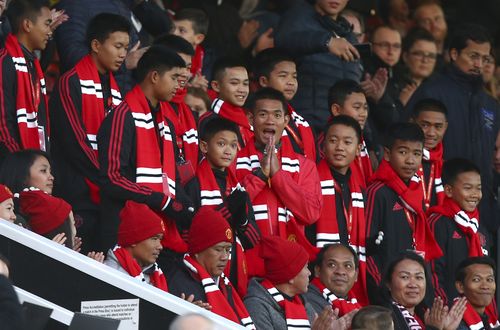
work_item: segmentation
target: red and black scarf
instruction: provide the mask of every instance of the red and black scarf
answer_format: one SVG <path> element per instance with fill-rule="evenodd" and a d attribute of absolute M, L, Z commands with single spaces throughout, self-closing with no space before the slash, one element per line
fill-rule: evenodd
<path fill-rule="evenodd" d="M 284 311 L 285 319 L 287 325 L 287 329 L 309 329 L 311 326 L 307 314 L 305 306 L 300 296 L 301 295 L 295 295 L 292 301 L 285 299 L 281 293 L 275 287 L 269 280 L 263 278 L 261 284 Z"/>
<path fill-rule="evenodd" d="M 299 133 L 298 136 L 293 129 L 288 124 L 285 131 L 287 138 L 294 139 L 304 153 L 306 157 L 316 163 L 316 142 L 311 128 L 308 122 L 294 110 L 292 106 L 288 103 L 288 111 L 290 116 L 290 120 L 293 121 Z"/>
<path fill-rule="evenodd" d="M 422 323 L 422 322 L 418 317 L 411 315 L 411 313 L 402 305 L 394 301 L 393 300 L 393 305 L 397 307 L 397 308 L 401 314 L 409 330 L 420 330 L 425 329 L 425 327 Z"/>
<path fill-rule="evenodd" d="M 188 254 L 186 254 L 183 261 L 186 266 L 197 278 L 201 282 L 207 298 L 207 301 L 212 307 L 211 311 L 236 323 L 242 324 L 246 329 L 255 329 L 253 322 L 240 297 L 233 287 L 229 280 L 222 274 L 219 279 L 219 285 L 216 284 L 214 280 L 202 266 L 193 258 Z M 234 308 L 228 301 L 228 291 L 232 291 L 232 297 L 234 304 Z"/>
<path fill-rule="evenodd" d="M 238 125 L 240 132 L 241 136 L 245 146 L 248 144 L 251 143 L 254 134 L 253 129 L 250 124 L 248 118 L 244 109 L 238 106 L 230 104 L 221 99 L 217 98 L 217 94 L 213 91 L 209 89 L 208 93 L 212 100 L 211 110 L 218 115 L 228 120 L 233 122 Z M 242 149 L 244 146 L 241 146 Z"/>
<path fill-rule="evenodd" d="M 198 179 L 200 187 L 200 198 L 201 206 L 210 206 L 215 207 L 223 203 L 223 200 L 236 188 L 240 186 L 232 167 L 226 168 L 227 175 L 226 178 L 226 192 L 221 192 L 212 170 L 207 160 L 204 158 L 200 163 L 197 170 L 196 175 Z M 242 296 L 246 293 L 248 285 L 248 276 L 247 272 L 246 259 L 243 248 L 239 240 L 237 237 L 234 246 L 236 250 L 236 265 L 237 281 L 236 285 L 238 291 Z M 235 266 L 231 259 L 230 259 L 224 271 L 227 274 L 231 274 L 231 268 Z"/>
<path fill-rule="evenodd" d="M 91 55 L 87 55 L 76 64 L 75 69 L 80 82 L 82 98 L 82 119 L 87 138 L 97 158 L 97 134 L 102 122 L 106 116 L 105 107 L 118 106 L 122 100 L 118 85 L 112 73 L 109 71 L 111 94 L 111 100 L 105 100 L 103 100 L 103 91 L 98 71 Z M 107 105 L 103 104 L 106 101 Z"/>
<path fill-rule="evenodd" d="M 424 195 L 424 200 L 426 209 L 430 208 L 432 193 L 433 190 L 436 195 L 437 205 L 440 205 L 443 201 L 445 197 L 444 189 L 441 177 L 442 173 L 443 161 L 443 144 L 439 143 L 434 149 L 428 150 L 424 148 L 423 157 L 423 162 L 429 162 L 431 166 L 430 170 L 430 174 L 428 180 L 425 180 L 423 166 L 420 167 L 417 173 L 420 179 L 422 188 Z"/>
<path fill-rule="evenodd" d="M 166 111 L 168 119 L 172 122 L 175 129 L 175 133 L 177 138 L 176 140 L 179 151 L 186 161 L 190 161 L 193 171 L 195 171 L 198 164 L 198 135 L 197 126 L 191 110 L 184 101 L 185 96 L 187 93 L 187 89 L 179 89 L 176 94 L 170 102 L 175 104 L 177 107 L 177 113 L 172 107 L 169 102 L 165 102 Z"/>
<path fill-rule="evenodd" d="M 121 267 L 127 271 L 131 276 L 142 281 L 146 280 L 142 269 L 137 262 L 126 249 L 116 245 L 113 250 L 113 252 L 117 259 Z M 156 263 L 151 266 L 154 267 L 154 271 L 150 275 L 150 283 L 154 286 L 164 291 L 168 292 L 167 282 L 163 273 Z"/>
<path fill-rule="evenodd" d="M 485 328 L 483 321 L 478 313 L 474 309 L 472 305 L 468 302 L 467 302 L 465 311 L 463 316 L 463 320 L 466 324 L 471 330 L 481 330 Z M 498 321 L 498 317 L 495 308 L 493 307 L 494 303 L 492 303 L 486 307 L 485 312 L 488 318 L 489 325 L 492 329 L 500 326 L 500 322 Z"/>
<path fill-rule="evenodd" d="M 137 85 L 126 95 L 125 100 L 131 109 L 131 113 L 134 119 L 136 138 L 136 183 L 150 188 L 154 191 L 163 193 L 169 198 L 175 197 L 175 158 L 171 132 L 166 118 L 165 107 L 160 103 L 160 109 L 154 118 L 147 100 L 139 85 Z M 163 214 L 158 214 L 165 220 L 166 228 L 166 233 L 162 242 L 164 246 L 178 252 L 185 252 L 187 249 L 187 245 L 181 238 L 176 226 L 175 221 L 165 218 Z M 158 127 L 158 133 L 156 127 Z"/>
<path fill-rule="evenodd" d="M 366 144 L 363 138 L 361 138 L 361 144 L 362 146 L 361 151 L 359 156 L 357 156 L 355 162 L 361 172 L 363 176 L 363 180 L 364 184 L 363 188 L 366 188 L 373 174 L 373 170 L 368 150 L 366 146 Z"/>
<path fill-rule="evenodd" d="M 461 209 L 459 205 L 452 199 L 446 196 L 442 204 L 432 207 L 428 210 L 427 214 L 431 216 L 440 215 L 453 219 L 456 224 L 465 235 L 467 242 L 469 253 L 469 257 L 483 256 L 483 251 L 479 237 L 477 233 L 479 228 L 479 212 L 477 208 L 472 212 L 467 212 Z"/>
<path fill-rule="evenodd" d="M 339 317 L 340 317 L 352 311 L 353 310 L 362 308 L 362 305 L 358 303 L 357 299 L 353 297 L 349 297 L 348 300 L 339 298 L 326 287 L 321 281 L 318 277 L 312 278 L 311 284 L 315 286 L 322 294 L 325 300 L 332 304 L 333 309 L 338 308 L 339 310 Z"/>
<path fill-rule="evenodd" d="M 269 180 L 268 185 L 256 196 L 252 200 L 253 208 L 257 224 L 261 232 L 262 237 L 274 235 L 278 236 L 286 240 L 295 241 L 303 246 L 309 254 L 312 261 L 314 259 L 318 249 L 311 245 L 305 236 L 303 227 L 297 224 L 293 214 L 281 201 L 275 194 L 275 192 L 271 189 Z M 238 154 L 236 165 L 236 172 L 237 178 L 241 181 L 247 175 L 252 175 L 252 171 L 260 167 L 260 160 L 263 155 L 261 151 L 257 150 L 255 138 L 253 138 Z M 284 171 L 289 172 L 294 181 L 298 181 L 300 169 L 300 163 L 298 158 L 291 145 L 290 141 L 282 138 L 277 157 L 280 161 L 280 168 Z M 277 224 L 277 232 L 273 232 L 273 224 Z M 258 248 L 254 248 L 253 251 L 258 251 Z"/>
<path fill-rule="evenodd" d="M 433 234 L 429 227 L 423 208 L 423 193 L 418 176 L 414 175 L 410 181 L 409 185 L 406 185 L 386 160 L 382 160 L 377 171 L 373 174 L 372 181 L 380 181 L 390 188 L 398 195 L 399 199 L 402 203 L 407 219 L 413 231 L 414 249 L 420 252 L 424 252 L 425 260 L 428 261 L 441 257 L 443 254 L 435 239 Z"/>
<path fill-rule="evenodd" d="M 38 79 L 34 84 L 29 73 L 26 59 L 18 40 L 13 34 L 9 34 L 6 39 L 5 44 L 5 50 L 11 57 L 15 67 L 17 80 L 16 113 L 17 121 L 21 145 L 22 149 L 29 149 L 46 150 L 45 141 L 42 141 L 38 123 L 38 106 L 43 102 L 45 106 L 46 114 L 46 123 L 44 135 L 47 137 L 50 136 L 49 131 L 49 113 L 47 103 L 45 81 L 43 73 L 38 59 L 34 58 L 34 66 Z"/>
<path fill-rule="evenodd" d="M 364 184 L 364 179 L 358 168 L 353 163 L 350 167 L 351 171 L 350 179 L 348 184 L 351 195 L 351 205 L 341 210 L 336 210 L 336 194 L 341 193 L 341 189 L 333 177 L 331 170 L 327 162 L 323 158 L 317 166 L 319 174 L 324 204 L 321 212 L 320 217 L 316 223 L 316 246 L 320 248 L 327 244 L 340 243 L 340 236 L 337 219 L 338 212 L 344 212 L 346 222 L 348 230 L 349 245 L 357 252 L 359 259 L 359 272 L 358 279 L 353 288 L 355 295 L 363 304 L 368 303 L 366 295 L 366 227 L 364 203 L 362 188 Z"/>

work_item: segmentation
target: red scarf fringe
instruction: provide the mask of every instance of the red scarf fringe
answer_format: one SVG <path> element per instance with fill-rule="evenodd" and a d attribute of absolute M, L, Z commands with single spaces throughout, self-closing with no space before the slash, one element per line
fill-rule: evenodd
<path fill-rule="evenodd" d="M 323 296 L 328 302 L 332 304 L 333 309 L 338 308 L 339 310 L 339 317 L 343 316 L 343 315 L 347 314 L 353 310 L 362 308 L 362 306 L 357 300 L 354 296 L 349 296 L 348 300 L 339 298 L 327 288 L 321 281 L 318 277 L 312 278 L 311 284 L 317 287 Z"/>

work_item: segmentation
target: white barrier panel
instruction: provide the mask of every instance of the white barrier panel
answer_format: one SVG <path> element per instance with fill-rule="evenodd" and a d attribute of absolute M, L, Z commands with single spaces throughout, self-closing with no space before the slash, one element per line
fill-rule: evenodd
<path fill-rule="evenodd" d="M 201 314 L 210 319 L 221 329 L 246 329 L 240 325 L 226 319 L 218 315 L 198 307 L 175 296 L 167 293 L 148 284 L 138 281 L 133 278 L 72 250 L 58 244 L 42 236 L 36 234 L 26 229 L 3 220 L 0 220 L 0 235 L 20 244 L 79 271 L 147 301 L 173 313 L 180 315 L 191 313 L 196 313 Z M 27 261 L 11 260 L 11 264 Z"/>
<path fill-rule="evenodd" d="M 69 326 L 74 315 L 74 313 L 62 307 L 24 290 L 15 286 L 15 290 L 21 303 L 27 302 L 49 308 L 53 310 L 52 315 L 51 313 L 51 318 L 59 322 Z"/>

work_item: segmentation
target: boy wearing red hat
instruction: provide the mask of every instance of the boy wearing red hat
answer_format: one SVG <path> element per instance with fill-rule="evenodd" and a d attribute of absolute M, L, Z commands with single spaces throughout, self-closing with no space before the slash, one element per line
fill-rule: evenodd
<path fill-rule="evenodd" d="M 166 280 L 161 270 L 156 263 L 156 261 L 163 247 L 161 241 L 164 235 L 164 227 L 163 222 L 160 217 L 144 204 L 128 201 L 120 213 L 120 225 L 118 231 L 118 245 L 108 251 L 107 257 L 104 263 L 109 266 L 133 277 L 139 279 L 165 291 L 168 291 Z"/>
<path fill-rule="evenodd" d="M 258 329 L 289 329 L 293 328 L 310 329 L 330 329 L 334 326 L 333 311 L 329 305 L 318 317 L 313 308 L 302 296 L 308 289 L 310 272 L 308 266 L 309 255 L 303 247 L 298 244 L 274 236 L 270 236 L 262 239 L 260 254 L 264 261 L 266 276 L 262 279 L 254 278 L 250 283 L 247 296 L 245 298 L 245 304 L 255 324 Z"/>
<path fill-rule="evenodd" d="M 223 273 L 229 260 L 233 238 L 233 230 L 220 212 L 208 206 L 202 206 L 194 217 L 189 231 L 188 252 L 184 257 L 182 264 L 177 265 L 168 278 L 171 293 L 184 298 L 192 295 L 195 301 L 207 302 L 211 311 L 232 321 L 243 325 L 248 329 L 255 329 L 252 320 L 241 299 L 229 280 Z M 207 229 L 211 230 L 207 236 Z"/>
<path fill-rule="evenodd" d="M 16 215 L 14 212 L 14 208 L 13 195 L 9 188 L 4 185 L 0 185 L 0 219 L 2 219 L 6 220 L 10 222 L 14 222 L 16 219 Z"/>

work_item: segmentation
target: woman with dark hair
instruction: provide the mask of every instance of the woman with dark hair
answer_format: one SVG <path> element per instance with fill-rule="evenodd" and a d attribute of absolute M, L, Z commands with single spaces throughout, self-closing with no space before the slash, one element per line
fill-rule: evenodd
<path fill-rule="evenodd" d="M 441 298 L 435 298 L 432 307 L 424 312 L 425 307 L 423 303 L 426 290 L 426 285 L 429 278 L 426 269 L 423 258 L 413 252 L 404 252 L 391 262 L 388 267 L 383 280 L 383 285 L 381 289 L 385 306 L 393 310 L 394 329 L 407 329 L 416 330 L 420 329 L 445 330 L 456 330 L 463 316 L 466 302 L 463 298 L 457 300 L 449 311 L 447 306 L 444 306 Z"/>

